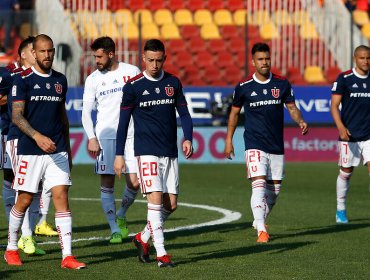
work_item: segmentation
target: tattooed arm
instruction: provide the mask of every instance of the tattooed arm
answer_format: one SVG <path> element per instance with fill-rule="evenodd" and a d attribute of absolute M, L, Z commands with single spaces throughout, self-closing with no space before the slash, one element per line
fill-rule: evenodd
<path fill-rule="evenodd" d="M 24 117 L 25 102 L 23 101 L 19 101 L 17 102 L 13 102 L 12 105 L 12 122 L 25 134 L 34 140 L 37 144 L 43 151 L 47 153 L 51 153 L 55 151 L 56 149 L 55 143 L 49 138 L 43 135 L 34 129 L 33 129 L 29 123 Z"/>

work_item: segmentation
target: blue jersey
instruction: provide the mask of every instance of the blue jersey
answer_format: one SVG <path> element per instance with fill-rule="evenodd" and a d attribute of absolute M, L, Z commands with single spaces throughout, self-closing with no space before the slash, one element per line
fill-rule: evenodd
<path fill-rule="evenodd" d="M 342 95 L 341 104 L 342 105 L 341 112 L 341 119 L 344 125 L 350 132 L 350 142 L 365 141 L 370 139 L 370 75 L 365 76 L 361 76 L 352 69 L 340 74 L 333 85 L 332 92 L 333 95 Z"/>
<path fill-rule="evenodd" d="M 7 99 L 13 83 L 13 78 L 10 68 L 0 67 L 0 95 L 5 97 L 5 95 Z M 11 120 L 8 112 L 8 108 L 7 104 L 3 104 L 5 105 L 0 106 L 1 122 L 1 133 L 2 135 L 6 135 L 8 134 L 9 126 Z"/>
<path fill-rule="evenodd" d="M 66 151 L 66 145 L 63 132 L 63 124 L 61 120 L 62 109 L 65 104 L 67 89 L 67 81 L 65 76 L 57 71 L 51 70 L 49 74 L 44 74 L 38 73 L 33 67 L 23 71 L 20 75 L 16 75 L 12 91 L 12 102 L 25 102 L 24 116 L 32 128 L 39 132 L 43 135 L 48 137 L 55 143 L 56 147 L 55 153 Z M 34 140 L 23 133 L 20 133 L 18 144 L 18 155 L 42 155 L 46 153 L 39 148 Z"/>
<path fill-rule="evenodd" d="M 134 144 L 135 156 L 145 155 L 149 155 L 171 157 L 178 157 L 177 142 L 176 108 L 179 112 L 180 116 L 187 115 L 188 117 L 186 123 L 189 129 L 184 129 L 183 118 L 181 118 L 185 139 L 192 141 L 192 125 L 190 116 L 187 109 L 187 103 L 184 96 L 181 82 L 178 78 L 166 72 L 163 72 L 163 77 L 157 80 L 150 79 L 142 73 L 127 82 L 123 89 L 123 94 L 121 108 L 121 112 L 125 110 L 132 110 L 132 114 L 134 121 Z M 123 154 L 118 151 L 123 146 L 120 146 L 121 136 L 117 133 L 117 154 Z"/>
<path fill-rule="evenodd" d="M 245 129 L 244 134 L 245 149 L 258 149 L 267 153 L 278 154 L 284 154 L 283 128 L 284 124 L 284 103 L 296 102 L 295 100 L 291 85 L 286 78 L 278 76 L 274 74 L 270 74 L 270 78 L 264 82 L 258 81 L 254 75 L 249 76 L 246 80 L 240 82 L 235 88 L 233 101 L 232 105 L 238 107 L 244 107 L 245 121 L 244 125 Z"/>

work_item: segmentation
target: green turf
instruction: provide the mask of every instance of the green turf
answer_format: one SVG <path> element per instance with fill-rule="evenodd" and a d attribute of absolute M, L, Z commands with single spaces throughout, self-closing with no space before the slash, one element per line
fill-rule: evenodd
<path fill-rule="evenodd" d="M 73 243 L 73 250 L 78 259 L 87 263 L 88 269 L 80 271 L 68 271 L 60 269 L 60 250 L 58 244 L 42 245 L 48 254 L 41 257 L 29 257 L 21 254 L 24 265 L 20 267 L 7 267 L 4 261 L 0 259 L 0 279 L 95 279 L 268 279 L 370 279 L 369 265 L 370 261 L 370 204 L 369 179 L 366 168 L 360 167 L 355 170 L 348 199 L 348 209 L 349 225 L 339 226 L 335 225 L 335 183 L 338 171 L 335 163 L 288 163 L 286 169 L 286 176 L 278 203 L 268 221 L 272 241 L 265 245 L 256 244 L 256 233 L 251 227 L 250 192 L 250 184 L 245 178 L 245 165 L 182 165 L 180 171 L 181 194 L 179 202 L 214 206 L 240 212 L 243 216 L 240 220 L 226 224 L 176 232 L 166 233 L 166 247 L 178 266 L 173 269 L 159 269 L 155 263 L 142 264 L 137 261 L 135 247 L 128 241 L 121 245 L 109 245 L 106 240 L 85 241 Z M 73 238 L 108 237 L 109 232 L 99 201 L 79 201 L 71 200 L 71 206 L 73 217 Z M 70 197 L 99 198 L 99 181 L 97 176 L 92 175 L 92 166 L 74 166 L 72 177 L 74 184 L 70 192 Z M 223 216 L 219 213 L 202 209 L 181 206 L 166 224 L 166 228 L 196 224 L 218 219 Z M 128 214 L 130 232 L 139 231 L 145 224 L 146 212 L 144 203 L 134 203 Z M 3 211 L 0 211 L 0 244 L 7 244 L 7 229 Z M 118 181 L 116 199 L 121 195 L 124 181 Z M 43 238 L 37 237 L 38 241 L 56 241 L 56 238 Z M 0 253 L 3 254 L 5 247 L 0 247 Z"/>

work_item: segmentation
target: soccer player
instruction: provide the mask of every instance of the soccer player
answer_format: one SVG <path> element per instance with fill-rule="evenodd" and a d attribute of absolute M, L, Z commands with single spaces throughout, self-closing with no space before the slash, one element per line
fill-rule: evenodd
<path fill-rule="evenodd" d="M 32 200 L 33 194 L 37 193 L 40 180 L 42 180 L 44 188 L 51 192 L 55 208 L 55 223 L 58 230 L 63 257 L 60 267 L 71 269 L 80 269 L 86 267 L 85 263 L 78 262 L 71 252 L 72 234 L 72 217 L 68 200 L 68 191 L 71 184 L 70 173 L 72 166 L 72 161 L 69 136 L 69 125 L 65 107 L 67 88 L 67 81 L 64 75 L 52 69 L 55 50 L 52 39 L 43 33 L 34 38 L 32 51 L 36 61 L 35 66 L 17 76 L 12 87 L 12 121 L 21 131 L 18 141 L 18 162 L 14 182 L 14 187 L 18 192 L 18 197 L 16 203 L 12 209 L 9 217 L 8 244 L 4 257 L 8 265 L 22 265 L 17 246 L 17 237 L 25 212 Z"/>
<path fill-rule="evenodd" d="M 141 192 L 146 196 L 148 204 L 147 224 L 143 231 L 136 234 L 133 241 L 138 250 L 139 260 L 144 263 L 149 262 L 149 246 L 148 242 L 151 236 L 157 255 L 157 262 L 159 267 L 171 267 L 175 265 L 166 251 L 164 245 L 163 225 L 165 221 L 171 213 L 177 209 L 177 199 L 179 191 L 176 110 L 180 117 L 185 139 L 182 145 L 182 149 L 187 159 L 192 155 L 192 139 L 193 125 L 187 106 L 180 80 L 176 77 L 162 70 L 166 58 L 164 45 L 160 40 L 152 39 L 145 42 L 143 60 L 145 64 L 145 71 L 132 79 L 124 86 L 120 117 L 117 135 L 116 157 L 114 164 L 116 175 L 120 176 L 121 171 L 125 169 L 125 160 L 126 152 L 123 148 L 126 141 L 131 114 L 133 116 L 135 128 L 134 143 L 134 148 L 139 167 L 139 177 L 141 184 Z"/>
<path fill-rule="evenodd" d="M 122 88 L 129 79 L 140 73 L 140 70 L 135 66 L 126 63 L 118 62 L 115 57 L 115 42 L 109 37 L 101 37 L 92 42 L 91 49 L 93 50 L 97 68 L 92 74 L 87 77 L 83 97 L 82 123 L 88 138 L 88 150 L 97 160 L 96 162 L 95 173 L 100 175 L 101 204 L 111 229 L 111 237 L 109 242 L 113 244 L 122 242 L 128 235 L 128 231 L 126 219 L 126 211 L 131 206 L 135 199 L 139 188 L 139 182 L 137 178 L 137 164 L 133 150 L 133 121 L 130 122 L 129 134 L 125 149 L 127 154 L 126 163 L 128 167 L 125 174 L 126 184 L 120 207 L 116 216 L 116 207 L 114 195 L 115 173 L 113 167 L 115 154 L 116 138 L 116 134 L 119 118 L 119 108 L 122 98 Z M 95 132 L 91 113 L 96 106 L 97 112 L 97 118 L 95 128 Z"/>
<path fill-rule="evenodd" d="M 350 184 L 350 179 L 355 166 L 359 165 L 362 157 L 363 165 L 367 165 L 368 171 L 370 176 L 370 94 L 370 78 L 369 74 L 370 62 L 370 48 L 361 44 L 354 50 L 354 57 L 355 67 L 352 69 L 340 74 L 334 83 L 332 88 L 331 105 L 331 113 L 339 133 L 339 139 L 338 143 L 339 149 L 339 163 L 340 169 L 336 184 L 337 209 L 336 214 L 336 223 L 345 225 L 348 221 L 346 210 L 346 199 Z M 341 105 L 341 113 L 338 107 Z"/>
<path fill-rule="evenodd" d="M 41 189 L 40 192 L 34 194 L 33 199 L 25 214 L 22 225 L 22 234 L 18 242 L 18 248 L 22 250 L 27 254 L 44 255 L 45 251 L 37 247 L 37 244 L 32 236 L 32 230 L 35 226 L 35 224 L 39 218 L 39 210 Z M 17 162 L 17 145 L 19 134 L 19 130 L 11 121 L 10 123 L 12 108 L 12 94 L 7 94 L 7 101 L 8 105 L 7 110 L 8 115 L 6 119 L 9 122 L 5 122 L 8 128 L 6 137 L 6 143 L 7 149 L 4 157 L 8 166 L 4 171 L 10 174 L 12 182 L 14 178 L 15 169 Z M 35 59 L 32 53 L 32 46 L 34 37 L 28 37 L 21 42 L 18 49 L 19 65 L 14 63 L 7 67 L 11 73 L 9 78 L 12 85 L 15 74 L 19 74 L 35 64 Z M 6 195 L 16 191 L 11 189 L 3 194 L 7 194 Z M 5 200 L 9 200 L 11 197 L 5 197 L 4 195 Z M 14 200 L 9 210 L 9 212 L 14 204 Z M 6 182 L 4 181 L 4 187 Z M 8 203 L 7 207 L 9 207 Z"/>
<path fill-rule="evenodd" d="M 254 219 L 254 225 L 257 230 L 257 243 L 265 243 L 269 241 L 265 220 L 275 204 L 281 188 L 282 180 L 284 176 L 284 149 L 283 134 L 284 120 L 284 103 L 292 119 L 300 126 L 303 136 L 308 132 L 308 125 L 303 119 L 300 110 L 296 107 L 294 95 L 291 85 L 285 77 L 281 77 L 270 72 L 271 65 L 270 48 L 266 43 L 256 43 L 252 48 L 252 63 L 256 71 L 238 84 L 235 88 L 232 106 L 229 117 L 224 151 L 226 158 L 231 159 L 234 154 L 232 139 L 237 125 L 238 117 L 242 107 L 244 107 L 245 113 L 244 131 L 245 153 L 248 177 L 251 181 L 252 187 L 251 206 Z"/>

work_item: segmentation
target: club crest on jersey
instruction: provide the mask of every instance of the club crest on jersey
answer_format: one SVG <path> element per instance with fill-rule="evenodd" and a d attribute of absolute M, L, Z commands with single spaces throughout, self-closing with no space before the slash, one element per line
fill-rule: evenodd
<path fill-rule="evenodd" d="M 158 88 L 156 88 L 155 91 L 158 95 L 160 93 L 160 89 Z"/>
<path fill-rule="evenodd" d="M 63 93 L 62 92 L 62 85 L 58 83 L 56 84 L 54 84 L 56 92 L 59 94 Z"/>
<path fill-rule="evenodd" d="M 51 87 L 49 83 L 46 83 L 46 88 L 48 89 L 52 88 Z"/>
<path fill-rule="evenodd" d="M 366 83 L 363 83 L 363 88 L 367 88 L 367 87 Z"/>
<path fill-rule="evenodd" d="M 273 88 L 275 89 L 271 89 L 272 95 L 274 98 L 278 98 L 280 93 L 280 89 L 279 89 Z"/>
<path fill-rule="evenodd" d="M 169 86 L 167 87 L 165 87 L 166 94 L 170 97 L 174 95 L 174 88 Z"/>
<path fill-rule="evenodd" d="M 268 92 L 267 91 L 267 89 L 263 89 L 263 93 L 265 96 Z"/>

